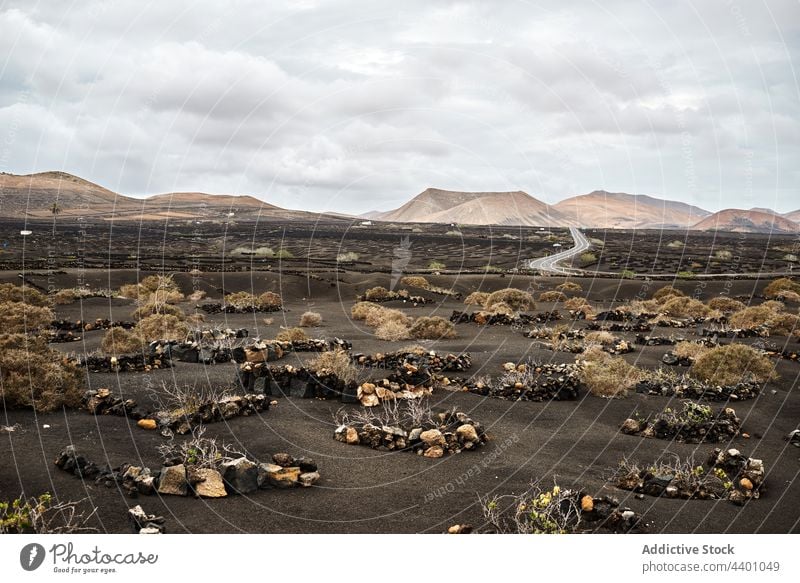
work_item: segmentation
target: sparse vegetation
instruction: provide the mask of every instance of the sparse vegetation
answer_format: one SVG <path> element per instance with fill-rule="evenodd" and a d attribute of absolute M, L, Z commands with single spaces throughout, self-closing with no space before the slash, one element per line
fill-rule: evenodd
<path fill-rule="evenodd" d="M 330 351 L 324 352 L 308 363 L 308 368 L 319 374 L 326 372 L 335 374 L 341 380 L 347 383 L 357 380 L 359 371 L 353 363 L 348 352 L 341 350 Z"/>
<path fill-rule="evenodd" d="M 28 286 L 19 286 L 9 283 L 0 284 L 0 304 L 8 302 L 23 302 L 31 306 L 46 307 L 51 305 L 46 295 Z"/>
<path fill-rule="evenodd" d="M 120 327 L 112 327 L 106 332 L 101 343 L 101 349 L 107 354 L 113 355 L 128 354 L 143 350 L 143 341 L 135 332 L 124 329 Z"/>
<path fill-rule="evenodd" d="M 686 294 L 680 290 L 675 288 L 670 285 L 662 287 L 654 292 L 652 299 L 660 303 L 665 303 L 668 299 L 676 297 L 686 297 Z"/>
<path fill-rule="evenodd" d="M 307 341 L 308 337 L 303 329 L 298 327 L 292 327 L 288 328 L 282 329 L 280 333 L 276 336 L 276 340 L 284 342 L 300 342 Z"/>
<path fill-rule="evenodd" d="M 556 484 L 551 489 L 544 489 L 534 483 L 527 491 L 517 495 L 496 496 L 480 500 L 484 518 L 500 534 L 565 534 L 574 532 L 580 521 L 580 508 L 576 493 L 562 488 Z"/>
<path fill-rule="evenodd" d="M 742 302 L 726 296 L 718 296 L 709 300 L 707 304 L 711 309 L 720 311 L 726 313 L 736 312 L 743 309 L 747 306 Z"/>
<path fill-rule="evenodd" d="M 538 301 L 543 302 L 563 302 L 567 300 L 567 295 L 560 291 L 547 291 L 539 294 Z"/>
<path fill-rule="evenodd" d="M 581 292 L 582 288 L 577 282 L 567 281 L 563 283 L 558 285 L 554 288 L 559 291 L 565 292 Z"/>
<path fill-rule="evenodd" d="M 621 357 L 615 357 L 603 351 L 601 347 L 596 345 L 589 347 L 576 358 L 579 362 L 583 361 L 580 373 L 580 378 L 583 383 L 593 395 L 608 398 L 624 397 L 635 385 L 641 378 L 641 371 L 628 363 Z"/>
<path fill-rule="evenodd" d="M 386 301 L 391 298 L 391 292 L 386 288 L 382 286 L 376 286 L 369 289 L 365 292 L 363 297 L 367 301 Z"/>
<path fill-rule="evenodd" d="M 52 322 L 54 318 L 53 311 L 47 307 L 39 306 L 20 301 L 6 301 L 0 303 L 0 330 L 6 333 L 33 333 L 49 326 Z"/>
<path fill-rule="evenodd" d="M 535 308 L 535 303 L 533 297 L 527 292 L 514 288 L 508 288 L 490 293 L 483 306 L 489 309 L 495 304 L 502 302 L 508 305 L 515 311 L 523 311 L 530 310 Z"/>
<path fill-rule="evenodd" d="M 97 510 L 93 509 L 90 513 L 81 512 L 79 506 L 82 502 L 56 502 L 48 492 L 37 497 L 30 497 L 22 496 L 10 501 L 0 501 L 0 534 L 72 534 L 92 532 L 96 530 L 88 525 L 90 519 Z"/>
<path fill-rule="evenodd" d="M 479 305 L 484 306 L 489 296 L 487 292 L 476 291 L 469 294 L 464 300 L 464 305 Z"/>
<path fill-rule="evenodd" d="M 428 289 L 430 285 L 429 281 L 425 277 L 419 276 L 405 276 L 399 281 L 404 285 L 414 287 L 422 289 Z"/>
<path fill-rule="evenodd" d="M 580 262 L 583 266 L 587 266 L 592 264 L 597 263 L 598 259 L 596 254 L 589 252 L 585 252 L 580 255 Z"/>
<path fill-rule="evenodd" d="M 428 339 L 432 340 L 447 339 L 456 337 L 456 333 L 454 325 L 450 322 L 442 317 L 436 316 L 427 317 L 423 316 L 415 320 L 411 326 L 410 333 L 411 337 L 415 339 Z"/>
<path fill-rule="evenodd" d="M 317 312 L 309 311 L 305 311 L 301 316 L 299 324 L 300 327 L 317 327 L 321 325 L 322 321 L 322 316 Z"/>
<path fill-rule="evenodd" d="M 428 269 L 436 271 L 446 269 L 446 264 L 440 261 L 436 260 L 431 260 L 428 265 Z"/>
<path fill-rule="evenodd" d="M 410 327 L 402 322 L 394 321 L 388 321 L 379 325 L 375 330 L 375 337 L 381 340 L 390 341 L 395 341 L 408 340 L 410 337 Z"/>
<path fill-rule="evenodd" d="M 764 288 L 764 295 L 768 298 L 777 298 L 783 296 L 785 292 L 792 292 L 795 294 L 800 294 L 800 283 L 798 283 L 789 278 L 780 278 L 773 281 Z"/>
<path fill-rule="evenodd" d="M 345 252 L 338 254 L 336 258 L 337 262 L 354 262 L 359 260 L 360 256 L 358 253 L 350 251 L 352 252 Z"/>
<path fill-rule="evenodd" d="M 678 358 L 694 360 L 709 351 L 710 348 L 700 343 L 688 341 L 682 341 L 677 343 L 672 351 Z"/>
<path fill-rule="evenodd" d="M 731 344 L 713 348 L 697 357 L 689 372 L 692 377 L 698 380 L 720 386 L 728 386 L 747 381 L 752 381 L 763 383 L 775 378 L 774 365 L 770 359 L 751 347 L 741 344 Z"/>
<path fill-rule="evenodd" d="M 135 328 L 135 333 L 145 341 L 164 340 L 185 340 L 189 330 L 188 326 L 183 318 L 170 314 L 153 314 L 140 319 Z"/>
<path fill-rule="evenodd" d="M 672 317 L 685 318 L 698 318 L 707 317 L 712 310 L 702 302 L 696 299 L 684 296 L 667 296 L 667 300 L 663 302 L 662 313 Z"/>

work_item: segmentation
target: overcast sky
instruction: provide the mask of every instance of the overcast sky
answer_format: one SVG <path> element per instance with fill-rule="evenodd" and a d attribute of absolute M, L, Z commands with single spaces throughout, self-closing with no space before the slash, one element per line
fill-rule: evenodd
<path fill-rule="evenodd" d="M 429 186 L 460 190 L 523 190 L 549 203 L 597 189 L 654 195 L 693 203 L 708 209 L 768 207 L 787 212 L 800 207 L 800 1 L 729 0 L 683 2 L 449 1 L 160 1 L 128 0 L 76 1 L 0 1 L 0 171 L 18 173 L 65 170 L 129 195 L 187 191 L 251 194 L 285 207 L 357 213 L 394 208 Z"/>

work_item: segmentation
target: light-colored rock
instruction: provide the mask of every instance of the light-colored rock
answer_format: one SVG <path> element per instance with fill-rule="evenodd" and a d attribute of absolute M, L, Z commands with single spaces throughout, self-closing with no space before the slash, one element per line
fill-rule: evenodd
<path fill-rule="evenodd" d="M 240 494 L 247 494 L 258 490 L 258 470 L 256 464 L 244 457 L 239 458 L 222 464 L 220 470 L 228 491 Z"/>
<path fill-rule="evenodd" d="M 581 510 L 584 512 L 589 512 L 593 511 L 594 505 L 592 496 L 586 495 L 581 498 Z"/>
<path fill-rule="evenodd" d="M 205 498 L 219 498 L 227 496 L 227 493 L 222 476 L 217 470 L 210 468 L 201 468 L 195 471 L 195 475 L 200 481 L 194 485 L 195 491 L 198 496 Z"/>
<path fill-rule="evenodd" d="M 380 400 L 377 394 L 365 394 L 360 397 L 359 400 L 362 406 L 367 407 L 372 407 L 376 406 L 380 404 Z"/>
<path fill-rule="evenodd" d="M 140 529 L 138 534 L 143 535 L 153 535 L 162 534 L 161 530 L 157 528 L 153 527 L 146 527 L 141 529 Z"/>
<path fill-rule="evenodd" d="M 430 445 L 445 445 L 445 439 L 442 433 L 437 429 L 429 429 L 431 430 L 424 431 L 420 434 L 420 438 L 425 444 Z"/>
<path fill-rule="evenodd" d="M 438 445 L 434 445 L 426 449 L 423 455 L 429 458 L 440 458 L 444 456 L 444 451 L 442 447 Z"/>
<path fill-rule="evenodd" d="M 156 420 L 152 419 L 141 419 L 137 422 L 137 426 L 143 429 L 149 430 L 153 430 L 157 429 L 157 424 Z"/>
<path fill-rule="evenodd" d="M 166 466 L 161 471 L 158 488 L 158 493 L 166 495 L 171 495 L 186 496 L 188 485 L 186 477 L 186 470 L 184 464 L 172 466 Z"/>
<path fill-rule="evenodd" d="M 456 429 L 456 434 L 461 442 L 474 443 L 478 443 L 480 440 L 477 431 L 473 425 L 469 424 L 465 424 L 460 426 Z"/>
<path fill-rule="evenodd" d="M 739 482 L 740 486 L 745 490 L 750 491 L 753 489 L 753 484 L 751 480 L 745 477 L 746 478 L 742 478 Z"/>
<path fill-rule="evenodd" d="M 639 422 L 632 418 L 628 418 L 622 423 L 621 428 L 622 433 L 629 434 L 634 434 L 639 432 L 640 426 Z"/>
<path fill-rule="evenodd" d="M 315 471 L 313 472 L 309 472 L 301 473 L 298 479 L 301 486 L 306 487 L 310 487 L 314 485 L 320 478 L 320 474 Z"/>

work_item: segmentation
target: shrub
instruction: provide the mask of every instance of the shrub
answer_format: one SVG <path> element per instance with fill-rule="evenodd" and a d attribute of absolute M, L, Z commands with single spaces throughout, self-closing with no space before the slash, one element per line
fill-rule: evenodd
<path fill-rule="evenodd" d="M 134 329 L 134 333 L 144 340 L 148 342 L 156 340 L 176 340 L 181 341 L 185 340 L 189 331 L 187 324 L 179 317 L 175 315 L 159 313 L 146 316 L 139 321 Z"/>
<path fill-rule="evenodd" d="M 776 378 L 773 362 L 766 356 L 748 346 L 740 344 L 731 344 L 724 346 L 719 346 L 711 349 L 697 358 L 689 371 L 690 376 L 701 381 L 721 386 L 730 386 L 745 381 L 755 381 L 761 383 Z"/>
<path fill-rule="evenodd" d="M 171 289 L 159 289 L 145 296 L 140 293 L 138 300 L 141 303 L 174 304 L 182 302 L 185 300 L 184 294 L 179 291 Z"/>
<path fill-rule="evenodd" d="M 522 311 L 532 309 L 536 306 L 532 296 L 527 292 L 513 288 L 508 288 L 503 290 L 495 291 L 488 296 L 484 305 L 486 308 L 490 308 L 497 303 L 503 302 L 507 304 L 516 311 Z"/>
<path fill-rule="evenodd" d="M 768 326 L 776 314 L 776 310 L 767 305 L 762 304 L 757 306 L 749 306 L 732 314 L 729 319 L 729 323 L 732 328 L 743 329 L 754 329 L 763 326 Z"/>
<path fill-rule="evenodd" d="M 206 298 L 207 294 L 204 290 L 194 290 L 187 298 L 188 301 L 195 302 L 200 301 Z"/>
<path fill-rule="evenodd" d="M 300 327 L 316 327 L 321 325 L 322 321 L 322 317 L 319 313 L 310 311 L 305 311 L 301 316 L 299 324 Z"/>
<path fill-rule="evenodd" d="M 173 316 L 181 320 L 185 320 L 185 314 L 179 307 L 169 304 L 150 302 L 139 307 L 131 313 L 131 317 L 135 320 L 140 320 L 152 315 L 168 315 Z"/>
<path fill-rule="evenodd" d="M 564 302 L 564 307 L 569 310 L 576 311 L 582 311 L 588 314 L 594 313 L 594 308 L 585 298 L 581 297 L 574 297 L 569 299 Z"/>
<path fill-rule="evenodd" d="M 428 263 L 428 269 L 433 270 L 442 270 L 446 268 L 446 266 L 443 262 L 435 260 L 432 261 Z"/>
<path fill-rule="evenodd" d="M 636 277 L 636 273 L 634 271 L 626 269 L 621 272 L 620 275 L 622 279 L 633 279 Z"/>
<path fill-rule="evenodd" d="M 307 364 L 309 368 L 319 374 L 326 371 L 334 374 L 341 380 L 347 383 L 357 380 L 358 374 L 358 370 L 347 352 L 343 350 L 336 350 L 319 353 L 321 354 Z"/>
<path fill-rule="evenodd" d="M 680 290 L 675 288 L 670 285 L 662 287 L 654 292 L 652 298 L 660 303 L 663 303 L 667 300 L 674 297 L 686 297 L 686 294 Z"/>
<path fill-rule="evenodd" d="M 584 338 L 587 343 L 591 343 L 603 345 L 608 345 L 613 343 L 615 339 L 612 333 L 607 331 L 590 331 L 585 334 Z"/>
<path fill-rule="evenodd" d="M 568 281 L 558 285 L 555 289 L 559 291 L 566 292 L 582 292 L 582 287 L 577 283 Z"/>
<path fill-rule="evenodd" d="M 158 290 L 172 291 L 179 292 L 179 288 L 172 276 L 154 275 L 146 277 L 139 283 L 140 291 L 146 294 L 154 293 Z"/>
<path fill-rule="evenodd" d="M 361 301 L 354 304 L 351 310 L 351 317 L 356 320 L 365 320 L 370 313 L 375 310 L 382 309 L 379 305 L 372 302 Z"/>
<path fill-rule="evenodd" d="M 773 281 L 764 288 L 764 295 L 769 298 L 773 298 L 781 296 L 782 292 L 789 291 L 800 293 L 800 283 L 798 283 L 789 278 L 780 278 Z"/>
<path fill-rule="evenodd" d="M 392 341 L 398 341 L 410 339 L 410 327 L 402 322 L 396 321 L 387 321 L 378 326 L 375 331 L 375 337 L 381 340 Z"/>
<path fill-rule="evenodd" d="M 430 285 L 429 281 L 425 277 L 419 276 L 405 276 L 399 281 L 404 285 L 424 289 L 428 289 Z"/>
<path fill-rule="evenodd" d="M 714 254 L 715 259 L 723 260 L 727 261 L 733 259 L 733 253 L 728 250 L 717 250 Z"/>
<path fill-rule="evenodd" d="M 490 294 L 486 292 L 476 291 L 471 293 L 465 298 L 464 303 L 466 305 L 485 305 L 487 298 L 488 300 L 489 295 Z"/>
<path fill-rule="evenodd" d="M 53 303 L 56 305 L 67 305 L 72 303 L 76 301 L 78 297 L 73 289 L 61 289 L 53 295 Z"/>
<path fill-rule="evenodd" d="M 389 299 L 393 296 L 390 291 L 384 287 L 380 286 L 376 286 L 367 290 L 363 296 L 365 300 L 370 301 L 384 301 Z"/>
<path fill-rule="evenodd" d="M 276 340 L 284 342 L 300 342 L 307 341 L 308 337 L 302 329 L 298 327 L 288 328 L 282 329 L 280 333 L 276 336 Z"/>
<path fill-rule="evenodd" d="M 410 325 L 411 319 L 409 316 L 400 310 L 378 306 L 378 309 L 370 311 L 367 315 L 365 321 L 368 326 L 373 327 L 377 327 L 385 323 L 392 321 L 408 326 Z"/>
<path fill-rule="evenodd" d="M 357 261 L 360 257 L 359 253 L 353 252 L 347 252 L 339 254 L 336 258 L 337 262 L 352 262 Z"/>
<path fill-rule="evenodd" d="M 0 284 L 0 303 L 11 302 L 23 302 L 33 306 L 42 307 L 49 306 L 50 303 L 46 295 L 28 286 L 18 286 L 10 283 Z"/>
<path fill-rule="evenodd" d="M 676 277 L 679 279 L 693 279 L 697 276 L 694 272 L 687 270 L 683 270 L 676 273 Z M 699 267 L 701 266 L 696 266 Z"/>
<path fill-rule="evenodd" d="M 107 354 L 117 355 L 133 353 L 142 350 L 143 343 L 141 338 L 134 332 L 118 327 L 112 327 L 106 333 L 101 343 L 101 349 Z"/>
<path fill-rule="evenodd" d="M 503 534 L 568 534 L 576 531 L 580 522 L 580 500 L 575 492 L 563 489 L 557 485 L 546 491 L 534 482 L 529 489 L 519 495 L 506 495 L 480 499 L 481 507 L 486 522 L 491 525 L 496 532 Z"/>
<path fill-rule="evenodd" d="M 251 310 L 259 307 L 259 301 L 258 297 L 251 293 L 242 291 L 228 294 L 224 298 L 224 303 L 233 307 L 239 310 Z"/>
<path fill-rule="evenodd" d="M 282 304 L 282 297 L 278 294 L 272 291 L 268 291 L 263 293 L 258 296 L 258 304 L 262 309 L 273 310 L 281 308 Z"/>
<path fill-rule="evenodd" d="M 597 256 L 593 253 L 589 252 L 585 252 L 580 255 L 580 260 L 581 264 L 585 265 L 589 265 L 593 264 L 597 262 Z"/>
<path fill-rule="evenodd" d="M 9 502 L 0 501 L 0 534 L 69 534 L 91 532 L 97 530 L 87 526 L 89 520 L 96 511 L 96 507 L 87 515 L 79 510 L 79 502 L 54 502 L 52 495 L 46 493 L 36 497 L 30 497 L 22 496 Z"/>
<path fill-rule="evenodd" d="M 23 333 L 34 332 L 51 325 L 54 318 L 53 312 L 50 308 L 37 306 L 19 301 L 7 301 L 0 304 L 0 330 L 5 333 Z"/>
<path fill-rule="evenodd" d="M 598 346 L 591 346 L 578 356 L 578 360 L 585 360 L 579 372 L 579 378 L 591 393 L 596 396 L 611 398 L 622 397 L 626 396 L 628 391 L 634 387 L 641 377 L 641 371 L 628 363 L 621 357 L 614 357 L 604 351 Z"/>
<path fill-rule="evenodd" d="M 276 253 L 275 253 L 274 257 L 278 259 L 291 259 L 295 257 L 293 253 L 290 251 L 286 249 L 281 249 Z"/>
<path fill-rule="evenodd" d="M 747 306 L 742 302 L 726 296 L 717 296 L 708 301 L 707 305 L 712 309 L 727 313 L 739 311 L 745 308 Z"/>
<path fill-rule="evenodd" d="M 710 311 L 709 307 L 700 301 L 686 296 L 677 296 L 669 297 L 663 304 L 662 312 L 672 317 L 687 318 L 699 318 L 707 316 Z"/>
<path fill-rule="evenodd" d="M 439 316 L 423 317 L 415 319 L 411 327 L 410 333 L 412 338 L 417 339 L 428 339 L 435 340 L 449 338 L 454 338 L 456 334 L 454 325 L 447 320 Z"/>
<path fill-rule="evenodd" d="M 125 284 L 119 287 L 119 296 L 124 298 L 133 299 L 138 299 L 140 290 L 138 284 Z"/>
<path fill-rule="evenodd" d="M 709 347 L 699 343 L 688 341 L 681 341 L 676 344 L 672 352 L 679 358 L 685 358 L 693 360 L 709 351 Z"/>
<path fill-rule="evenodd" d="M 560 291 L 547 291 L 539 294 L 538 301 L 543 302 L 562 302 L 568 300 L 567 295 Z"/>
<path fill-rule="evenodd" d="M 0 339 L 0 374 L 2 378 L 0 385 L 0 395 L 5 408 L 32 408 L 39 412 L 48 412 L 64 407 L 76 407 L 80 405 L 85 381 L 85 373 L 74 362 L 70 361 L 61 353 L 49 347 L 45 339 L 18 334 L 1 334 Z"/>
<path fill-rule="evenodd" d="M 491 314 L 499 314 L 506 315 L 512 317 L 516 315 L 515 310 L 505 302 L 500 302 L 493 305 L 490 311 Z"/>

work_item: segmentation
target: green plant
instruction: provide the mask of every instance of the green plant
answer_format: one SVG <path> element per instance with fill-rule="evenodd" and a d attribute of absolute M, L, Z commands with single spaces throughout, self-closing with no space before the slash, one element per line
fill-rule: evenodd
<path fill-rule="evenodd" d="M 694 279 L 697 275 L 691 271 L 685 270 L 677 272 L 676 277 L 680 279 Z"/>
<path fill-rule="evenodd" d="M 96 507 L 87 515 L 79 510 L 79 502 L 55 502 L 51 494 L 45 493 L 37 497 L 28 498 L 23 495 L 9 502 L 0 501 L 0 534 L 70 534 L 95 531 L 95 529 L 86 525 L 96 511 Z"/>
<path fill-rule="evenodd" d="M 636 273 L 634 271 L 625 269 L 621 273 L 621 278 L 626 279 L 633 279 L 636 277 Z"/>
<path fill-rule="evenodd" d="M 428 265 L 428 269 L 433 270 L 442 270 L 446 268 L 446 266 L 443 262 L 435 260 L 432 260 Z"/>
<path fill-rule="evenodd" d="M 580 255 L 580 261 L 582 265 L 587 266 L 596 263 L 598 259 L 594 253 L 589 252 L 585 252 Z"/>

